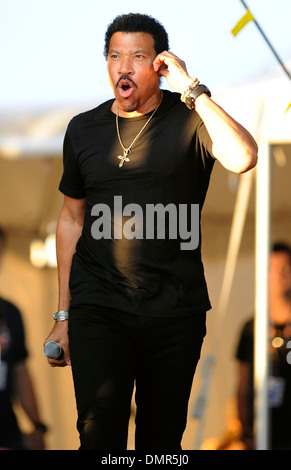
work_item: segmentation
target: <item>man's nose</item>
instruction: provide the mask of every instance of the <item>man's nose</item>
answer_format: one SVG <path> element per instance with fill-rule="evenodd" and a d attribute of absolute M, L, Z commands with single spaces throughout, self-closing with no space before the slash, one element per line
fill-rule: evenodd
<path fill-rule="evenodd" d="M 133 74 L 133 64 L 131 59 L 126 57 L 124 57 L 120 62 L 119 72 L 122 76 L 123 75 Z"/>

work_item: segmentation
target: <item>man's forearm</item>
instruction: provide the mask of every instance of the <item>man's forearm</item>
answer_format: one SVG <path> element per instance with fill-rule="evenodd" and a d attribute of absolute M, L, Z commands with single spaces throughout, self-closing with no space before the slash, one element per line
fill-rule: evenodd
<path fill-rule="evenodd" d="M 58 304 L 58 310 L 69 310 L 70 301 L 69 280 L 73 255 L 75 253 L 77 241 L 81 235 L 83 226 L 85 210 L 85 199 L 79 200 L 70 198 L 65 196 L 64 200 L 64 204 L 59 217 L 56 235 L 56 246 L 58 266 L 59 297 Z M 62 367 L 70 364 L 70 358 L 68 336 L 68 319 L 60 321 L 56 321 L 51 331 L 44 344 L 50 341 L 54 341 L 60 344 L 65 354 L 59 359 L 47 359 L 52 367 Z"/>
<path fill-rule="evenodd" d="M 66 198 L 64 205 L 59 217 L 56 235 L 56 246 L 58 266 L 59 297 L 58 304 L 58 310 L 68 310 L 70 302 L 69 280 L 73 256 L 76 250 L 76 244 L 81 235 L 84 221 L 85 201 L 77 201 Z"/>
<path fill-rule="evenodd" d="M 69 281 L 72 259 L 76 249 L 76 245 L 78 240 L 81 235 L 83 226 L 83 217 L 73 217 L 69 211 L 64 207 L 60 215 L 57 228 L 56 237 L 56 245 L 58 268 L 59 297 L 58 302 L 58 310 L 68 310 L 70 301 Z"/>
<path fill-rule="evenodd" d="M 26 361 L 22 361 L 15 364 L 13 368 L 13 391 L 16 397 L 19 399 L 22 406 L 27 415 L 33 423 L 40 421 L 39 417 L 37 404 L 31 378 L 25 362 Z"/>
<path fill-rule="evenodd" d="M 238 173 L 244 172 L 252 168 L 256 165 L 258 148 L 256 142 L 248 131 L 240 124 L 230 116 L 218 105 L 205 94 L 198 96 L 196 103 L 196 110 L 204 122 L 210 136 L 213 142 L 213 152 L 215 156 L 221 163 L 224 167 L 231 171 Z"/>

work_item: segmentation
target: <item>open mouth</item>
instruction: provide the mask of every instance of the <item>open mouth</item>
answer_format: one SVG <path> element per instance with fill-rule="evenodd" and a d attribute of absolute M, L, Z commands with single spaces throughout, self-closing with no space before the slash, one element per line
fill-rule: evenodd
<path fill-rule="evenodd" d="M 126 91 L 132 87 L 129 85 L 123 84 L 125 85 L 121 85 L 123 86 L 121 87 L 123 91 Z"/>
<path fill-rule="evenodd" d="M 134 90 L 134 83 L 128 80 L 126 80 L 122 79 L 118 84 L 118 86 L 119 92 L 122 98 L 129 98 L 132 94 Z"/>

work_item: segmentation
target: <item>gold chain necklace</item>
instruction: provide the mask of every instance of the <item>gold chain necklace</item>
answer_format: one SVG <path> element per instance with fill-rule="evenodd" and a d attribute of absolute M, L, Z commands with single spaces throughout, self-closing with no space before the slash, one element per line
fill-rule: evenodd
<path fill-rule="evenodd" d="M 132 147 L 149 123 L 155 114 L 161 104 L 163 95 L 161 93 L 161 99 L 158 106 L 155 109 L 149 118 L 140 131 L 134 139 L 128 148 L 125 148 L 125 147 L 122 142 L 120 134 L 118 121 L 119 113 L 119 108 L 117 108 L 116 119 L 116 128 L 119 141 L 121 146 L 123 150 L 123 155 L 119 155 L 117 158 L 120 160 L 119 164 L 119 168 L 123 166 L 124 162 L 129 162 L 130 160 L 131 159 L 127 156 L 132 152 Z"/>

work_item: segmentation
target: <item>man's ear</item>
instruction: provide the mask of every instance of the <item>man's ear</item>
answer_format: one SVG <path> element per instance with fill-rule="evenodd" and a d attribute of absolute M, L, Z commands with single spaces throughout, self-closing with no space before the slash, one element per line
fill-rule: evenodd
<path fill-rule="evenodd" d="M 163 70 L 168 69 L 168 66 L 166 64 L 162 64 L 159 68 L 158 71 L 159 72 Z"/>

